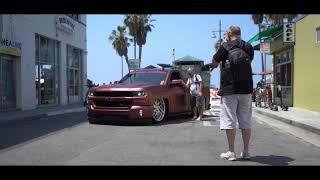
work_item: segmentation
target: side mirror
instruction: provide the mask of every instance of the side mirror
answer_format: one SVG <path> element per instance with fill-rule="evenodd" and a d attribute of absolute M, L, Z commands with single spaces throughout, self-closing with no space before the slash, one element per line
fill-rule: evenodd
<path fill-rule="evenodd" d="M 114 81 L 113 85 L 114 84 L 118 84 L 120 82 L 118 81 Z"/>

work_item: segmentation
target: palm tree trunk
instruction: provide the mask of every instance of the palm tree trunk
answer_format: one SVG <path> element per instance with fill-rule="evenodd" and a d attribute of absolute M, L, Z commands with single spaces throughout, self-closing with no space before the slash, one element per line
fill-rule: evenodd
<path fill-rule="evenodd" d="M 139 48 L 139 69 L 141 67 L 141 63 L 142 51 L 142 45 L 140 45 Z"/>
<path fill-rule="evenodd" d="M 122 76 L 121 76 L 123 79 L 123 56 L 121 56 L 121 62 L 122 72 Z"/>
<path fill-rule="evenodd" d="M 129 65 L 128 56 L 129 55 L 125 54 L 125 59 L 129 70 Z"/>

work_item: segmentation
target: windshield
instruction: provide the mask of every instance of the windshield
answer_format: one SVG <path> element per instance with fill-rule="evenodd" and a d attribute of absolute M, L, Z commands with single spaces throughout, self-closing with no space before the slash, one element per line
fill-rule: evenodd
<path fill-rule="evenodd" d="M 166 74 L 167 73 L 150 73 L 144 72 L 146 73 L 139 73 L 129 74 L 124 77 L 120 82 L 120 83 L 127 84 L 144 83 L 158 84 L 158 85 L 163 81 L 165 80 Z"/>

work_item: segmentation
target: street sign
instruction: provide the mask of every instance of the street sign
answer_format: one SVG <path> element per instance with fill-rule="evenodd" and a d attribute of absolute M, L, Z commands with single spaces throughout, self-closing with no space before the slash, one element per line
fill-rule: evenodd
<path fill-rule="evenodd" d="M 294 43 L 295 41 L 295 24 L 293 23 L 286 23 L 285 25 L 284 23 L 283 30 L 283 43 Z"/>
<path fill-rule="evenodd" d="M 128 67 L 129 65 L 129 70 L 136 70 L 140 68 L 139 65 L 139 59 L 130 59 L 128 60 L 129 64 Z"/>
<path fill-rule="evenodd" d="M 260 45 L 260 52 L 263 53 L 268 53 L 266 54 L 270 53 L 270 42 L 262 42 Z"/>

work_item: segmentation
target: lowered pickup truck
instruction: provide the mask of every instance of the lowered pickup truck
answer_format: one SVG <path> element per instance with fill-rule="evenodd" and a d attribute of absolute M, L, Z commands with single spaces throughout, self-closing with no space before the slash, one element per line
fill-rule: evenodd
<path fill-rule="evenodd" d="M 130 72 L 122 79 L 118 83 L 97 87 L 91 88 L 88 93 L 87 100 L 87 111 L 88 121 L 91 123 L 97 123 L 98 117 L 109 116 L 116 116 L 134 120 L 151 119 L 154 123 L 158 123 L 162 121 L 168 116 L 187 114 L 190 116 L 191 112 L 190 95 L 189 90 L 184 87 L 181 82 L 182 81 L 182 76 L 179 70 L 175 69 L 143 69 Z"/>

